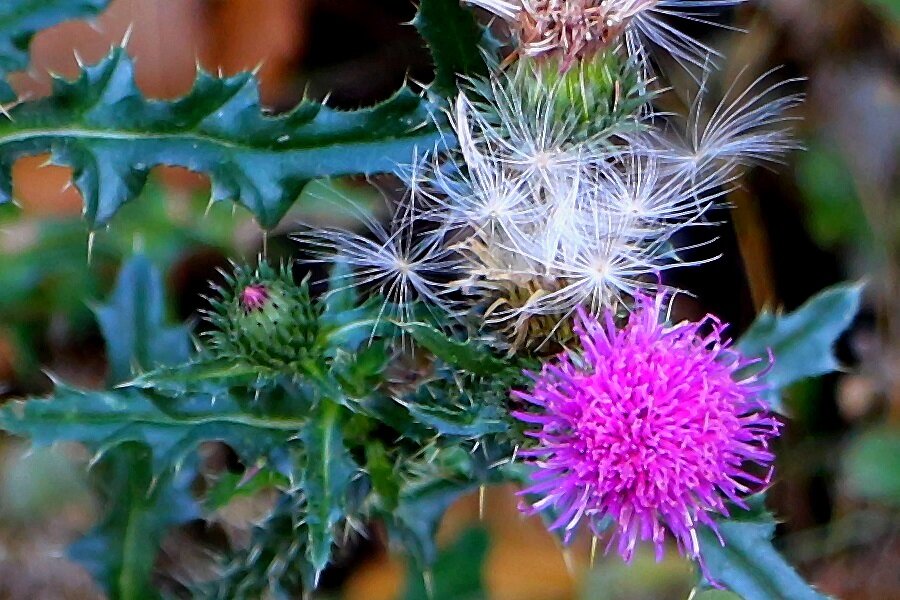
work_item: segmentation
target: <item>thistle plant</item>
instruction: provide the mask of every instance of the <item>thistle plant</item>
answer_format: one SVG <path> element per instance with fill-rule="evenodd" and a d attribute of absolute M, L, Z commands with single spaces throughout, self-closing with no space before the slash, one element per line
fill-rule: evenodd
<path fill-rule="evenodd" d="M 49 150 L 55 162 L 72 166 L 91 226 L 103 225 L 144 186 L 149 165 L 174 163 L 211 174 L 213 201 L 232 199 L 246 207 L 265 228 L 277 224 L 305 184 L 315 178 L 386 172 L 403 183 L 401 193 L 386 193 L 387 218 L 350 205 L 359 227 L 344 230 L 308 223 L 294 231 L 299 260 L 275 268 L 261 255 L 252 266 L 235 265 L 211 291 L 203 329 L 188 357 L 169 350 L 188 347 L 188 330 L 164 327 L 160 278 L 141 257 L 126 265 L 111 302 L 97 311 L 114 371 L 107 390 L 82 390 L 58 381 L 54 396 L 0 407 L 0 428 L 42 444 L 77 440 L 93 454 L 92 465 L 118 475 L 131 497 L 109 497 L 106 517 L 69 554 L 87 565 L 112 598 L 150 596 L 155 552 L 123 543 L 141 536 L 156 544 L 168 529 L 198 518 L 215 523 L 224 504 L 271 487 L 278 497 L 268 516 L 214 556 L 213 576 L 181 575 L 178 592 L 199 597 L 313 596 L 338 552 L 359 535 L 379 535 L 430 581 L 439 519 L 454 500 L 491 484 L 517 483 L 523 512 L 542 515 L 564 544 L 589 535 L 629 561 L 643 544 L 662 554 L 669 544 L 697 565 L 697 587 L 726 587 L 749 599 L 819 598 L 770 544 L 775 522 L 764 507 L 766 489 L 776 483 L 774 444 L 786 419 L 778 395 L 790 383 L 836 369 L 831 347 L 857 312 L 859 287 L 836 286 L 789 315 L 766 313 L 736 342 L 713 314 L 697 322 L 673 321 L 671 306 L 681 291 L 672 282 L 671 269 L 695 269 L 716 258 L 709 248 L 729 194 L 749 167 L 777 163 L 798 146 L 787 127 L 802 96 L 772 73 L 732 87 L 716 102 L 707 88 L 718 54 L 678 25 L 711 24 L 712 13 L 743 2 L 728 0 L 423 0 L 414 23 L 433 52 L 435 83 L 402 90 L 378 106 L 345 113 L 308 99 L 282 117 L 262 115 L 250 74 L 225 79 L 201 73 L 192 92 L 176 102 L 147 101 L 137 90 L 125 49 L 117 49 L 74 81 L 59 81 L 50 98 L 15 104 L 0 129 L 0 193 L 10 195 L 9 168 L 17 157 Z M 228 446 L 241 464 L 238 480 L 201 470 L 195 449 L 209 441 Z M 680 115 L 661 108 L 672 95 L 663 66 L 674 59 L 698 84 Z M 326 292 L 293 274 L 311 264 L 329 268 Z"/>

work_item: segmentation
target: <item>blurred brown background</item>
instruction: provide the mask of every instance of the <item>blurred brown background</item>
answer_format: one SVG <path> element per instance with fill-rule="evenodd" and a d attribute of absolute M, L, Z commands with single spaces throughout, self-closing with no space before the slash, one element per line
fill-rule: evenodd
<path fill-rule="evenodd" d="M 794 390 L 789 402 L 795 414 L 780 450 L 779 478 L 769 502 L 785 523 L 779 530 L 781 546 L 803 573 L 827 593 L 846 599 L 900 598 L 900 528 L 895 501 L 862 500 L 847 484 L 843 450 L 864 431 L 900 428 L 900 222 L 897 193 L 897 153 L 900 142 L 900 7 L 896 0 L 766 0 L 738 8 L 730 18 L 748 34 L 713 32 L 710 39 L 726 55 L 725 78 L 730 80 L 744 67 L 757 74 L 782 63 L 784 76 L 806 75 L 809 98 L 797 127 L 809 149 L 773 172 L 757 168 L 729 199 L 735 207 L 718 243 L 726 258 L 687 275 L 682 284 L 699 297 L 687 312 L 715 311 L 741 331 L 763 305 L 793 308 L 822 287 L 840 280 L 867 278 L 866 310 L 839 350 L 849 371 Z M 77 71 L 76 53 L 84 62 L 94 62 L 127 37 L 141 89 L 150 96 L 173 99 L 189 90 L 198 66 L 227 74 L 258 68 L 263 101 L 275 111 L 288 109 L 305 93 L 348 109 L 383 99 L 405 79 L 429 80 L 429 56 L 409 21 L 416 10 L 409 0 L 117 0 L 95 23 L 69 22 L 36 36 L 29 71 L 13 75 L 17 91 L 31 99 L 49 91 L 50 72 L 71 78 Z M 86 574 L 60 557 L 65 543 L 97 518 L 85 486 L 56 462 L 21 467 L 19 445 L 3 444 L 0 453 L 4 475 L 0 498 L 0 598 L 77 598 L 98 596 Z M 677 559 L 660 566 L 639 559 L 635 586 L 619 585 L 617 559 L 609 558 L 590 575 L 587 539 L 564 554 L 536 521 L 519 518 L 511 489 L 487 490 L 483 522 L 492 539 L 483 572 L 490 599 L 545 600 L 579 598 L 685 598 L 691 567 Z M 15 167 L 15 190 L 23 208 L 16 225 L 0 234 L 0 250 L 13 256 L 29 245 L 28 227 L 43 219 L 78 215 L 82 204 L 65 168 L 42 166 L 44 157 L 21 160 Z M 403 594 L 405 567 L 381 548 L 376 535 L 334 577 L 347 600 L 390 600 Z M 104 365 L 86 352 L 56 351 L 51 339 L 39 360 L 83 384 L 101 383 Z M 42 518 L 9 517 L 10 511 L 35 512 L 35 506 L 15 507 L 17 486 L 34 485 L 21 470 L 34 468 L 69 497 L 41 509 Z M 195 295 L 191 281 L 225 259 L 215 252 L 197 251 L 191 256 L 170 277 L 176 297 Z M 204 191 L 205 178 L 179 170 L 159 169 L 175 210 L 184 197 Z M 0 380 L 17 393 L 41 391 L 42 384 L 17 380 L 14 341 L 3 337 L 0 325 Z M 447 544 L 479 517 L 479 498 L 471 498 L 451 511 L 441 536 Z M 249 254 L 260 248 L 261 234 L 250 222 L 238 229 L 236 246 Z M 178 316 L 191 317 L 194 305 L 186 299 Z"/>

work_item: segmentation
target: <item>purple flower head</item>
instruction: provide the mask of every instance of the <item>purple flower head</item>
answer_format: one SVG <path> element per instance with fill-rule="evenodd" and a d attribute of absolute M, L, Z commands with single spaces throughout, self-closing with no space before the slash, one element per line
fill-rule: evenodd
<path fill-rule="evenodd" d="M 631 560 L 637 541 L 652 541 L 660 560 L 669 531 L 683 555 L 698 558 L 699 547 L 696 529 L 700 523 L 714 528 L 713 513 L 727 515 L 726 500 L 745 508 L 742 498 L 770 482 L 774 456 L 768 447 L 770 439 L 778 435 L 780 424 L 757 397 L 763 388 L 754 376 L 740 378 L 739 371 L 758 360 L 748 360 L 732 349 L 722 335 L 726 326 L 709 314 L 703 321 L 667 326 L 659 322 L 664 299 L 638 296 L 627 324 L 617 330 L 612 312 L 605 314 L 605 325 L 580 309 L 575 330 L 583 347 L 580 354 L 564 355 L 544 366 L 531 393 L 514 392 L 515 396 L 539 408 L 534 412 L 514 412 L 518 419 L 537 427 L 525 434 L 537 440 L 537 446 L 523 453 L 536 464 L 532 485 L 521 494 L 540 499 L 525 510 L 533 514 L 550 509 L 556 518 L 550 530 L 562 530 L 567 541 L 583 518 L 597 535 L 610 523 L 613 533 L 606 551 L 615 546 L 625 560 Z M 762 478 L 746 470 L 753 462 L 761 467 Z"/>
<path fill-rule="evenodd" d="M 261 310 L 269 299 L 270 295 L 268 289 L 263 284 L 252 284 L 246 286 L 240 293 L 239 297 L 241 305 L 246 312 L 251 312 Z"/>

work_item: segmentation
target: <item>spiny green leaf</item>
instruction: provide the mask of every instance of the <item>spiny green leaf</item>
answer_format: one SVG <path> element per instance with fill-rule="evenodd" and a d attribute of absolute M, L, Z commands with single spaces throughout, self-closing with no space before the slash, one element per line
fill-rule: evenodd
<path fill-rule="evenodd" d="M 782 410 L 780 391 L 794 382 L 834 371 L 840 366 L 833 353 L 833 346 L 842 333 L 849 327 L 858 311 L 862 286 L 858 284 L 841 284 L 830 288 L 816 295 L 795 311 L 785 315 L 763 311 L 737 344 L 737 349 L 746 356 L 767 359 L 767 352 L 770 348 L 774 356 L 774 363 L 765 375 L 764 381 L 770 389 L 766 399 L 777 410 Z"/>
<path fill-rule="evenodd" d="M 509 430 L 508 420 L 504 418 L 507 413 L 502 406 L 490 401 L 496 399 L 490 397 L 491 389 L 487 386 L 482 386 L 483 396 L 476 393 L 469 396 L 464 390 L 432 386 L 422 386 L 412 397 L 405 400 L 404 404 L 416 421 L 434 430 L 443 435 L 476 438 L 493 433 L 501 433 Z M 450 386 L 457 385 L 451 382 Z"/>
<path fill-rule="evenodd" d="M 0 7 L 0 72 L 25 69 L 28 64 L 28 51 L 31 40 L 35 33 L 67 20 L 91 17 L 103 11 L 112 0 L 5 0 Z"/>
<path fill-rule="evenodd" d="M 109 366 L 108 380 L 114 385 L 130 379 L 134 371 L 149 370 L 158 366 L 187 361 L 190 351 L 189 330 L 184 327 L 166 327 L 164 323 L 165 301 L 161 275 L 145 256 L 134 256 L 122 267 L 114 290 L 108 304 L 99 306 L 95 310 L 106 343 Z"/>
<path fill-rule="evenodd" d="M 229 385 L 251 385 L 258 377 L 258 370 L 252 365 L 246 365 L 205 356 L 201 356 L 193 361 L 172 367 L 164 367 L 139 375 L 127 383 L 130 386 L 150 390 L 166 395 L 176 396 L 190 392 L 206 390 L 211 393 L 215 390 L 227 389 Z"/>
<path fill-rule="evenodd" d="M 301 423 L 298 419 L 309 413 L 323 390 L 316 383 L 271 372 L 263 372 L 253 365 L 231 363 L 202 355 L 194 361 L 176 367 L 164 368 L 142 375 L 131 382 L 126 386 L 144 390 L 163 406 L 204 406 L 208 404 L 214 407 L 231 406 L 249 416 L 261 419 L 284 419 Z"/>
<path fill-rule="evenodd" d="M 307 558 L 315 571 L 315 580 L 331 559 L 331 549 L 334 542 L 334 527 L 346 516 L 344 512 L 348 487 L 357 470 L 356 465 L 344 445 L 342 426 L 343 407 L 329 401 L 322 401 L 313 417 L 300 433 L 307 462 L 301 483 L 306 501 L 306 517 L 308 532 Z"/>
<path fill-rule="evenodd" d="M 251 412 L 228 393 L 218 396 L 203 394 L 185 396 L 175 399 L 159 396 L 133 388 L 126 388 L 113 391 L 84 391 L 60 384 L 51 398 L 9 403 L 0 408 L 0 427 L 10 433 L 29 437 L 35 445 L 48 445 L 61 441 L 74 441 L 83 443 L 100 455 L 127 442 L 135 442 L 152 449 L 154 471 L 160 473 L 171 466 L 180 464 L 187 454 L 203 441 L 221 440 L 229 445 L 248 463 L 254 463 L 260 457 L 270 455 L 280 456 L 284 451 L 284 446 L 307 422 L 303 417 L 268 416 Z"/>
<path fill-rule="evenodd" d="M 488 406 L 454 407 L 428 406 L 411 404 L 408 408 L 413 416 L 423 424 L 434 429 L 441 434 L 451 436 L 478 437 L 482 435 L 507 431 L 509 427 L 502 418 L 504 414 L 496 407 Z"/>
<path fill-rule="evenodd" d="M 345 113 L 311 101 L 303 101 L 287 115 L 272 117 L 262 114 L 255 77 L 245 74 L 220 79 L 201 71 L 190 94 L 171 102 L 145 99 L 135 85 L 133 63 L 122 49 L 115 49 L 101 62 L 84 68 L 76 81 L 55 80 L 51 97 L 21 104 L 10 111 L 12 118 L 0 122 L 0 202 L 10 201 L 12 192 L 11 168 L 19 157 L 51 152 L 54 163 L 73 167 L 74 181 L 84 197 L 86 218 L 93 228 L 108 222 L 123 203 L 135 198 L 145 184 L 151 168 L 160 164 L 181 166 L 211 176 L 213 201 L 233 199 L 247 207 L 265 228 L 276 225 L 310 179 L 332 175 L 385 172 L 409 160 L 415 147 L 432 147 L 437 137 L 425 102 L 406 87 L 378 106 Z"/>
<path fill-rule="evenodd" d="M 402 550 L 408 553 L 419 568 L 426 568 L 436 562 L 438 554 L 435 539 L 440 521 L 451 504 L 466 494 L 477 489 L 477 484 L 471 481 L 447 481 L 435 480 L 414 490 L 402 492 L 399 504 L 392 517 L 391 529 Z"/>
<path fill-rule="evenodd" d="M 705 528 L 699 531 L 700 551 L 710 576 L 718 583 L 726 586 L 746 600 L 823 600 L 827 598 L 809 586 L 772 546 L 771 540 L 775 530 L 775 522 L 771 515 L 763 511 L 736 513 L 736 518 L 719 520 L 717 524 L 724 546 L 719 541 L 712 530 Z"/>
<path fill-rule="evenodd" d="M 487 75 L 488 69 L 482 50 L 488 51 L 494 49 L 496 44 L 491 38 L 489 32 L 478 24 L 471 10 L 464 8 L 459 0 L 420 0 L 419 9 L 413 23 L 427 43 L 432 53 L 435 69 L 434 89 L 440 94 L 447 96 L 455 95 L 457 76 Z"/>
<path fill-rule="evenodd" d="M 332 353 L 337 349 L 352 351 L 358 350 L 370 341 L 374 339 L 393 337 L 397 330 L 396 326 L 381 314 L 381 300 L 373 298 L 352 309 L 339 309 L 336 304 L 329 307 L 326 300 L 325 310 L 321 316 L 321 334 L 325 343 Z"/>
<path fill-rule="evenodd" d="M 384 380 L 384 371 L 391 357 L 387 346 L 383 342 L 377 341 L 368 346 L 364 346 L 357 353 L 351 353 L 341 350 L 337 350 L 332 365 L 332 371 L 348 395 L 354 398 L 364 398 L 373 393 Z"/>
<path fill-rule="evenodd" d="M 148 449 L 128 443 L 110 454 L 98 465 L 108 503 L 107 512 L 96 527 L 69 547 L 68 552 L 70 557 L 84 566 L 104 588 L 109 598 L 116 600 L 134 600 L 160 597 L 151 584 L 151 577 L 156 555 L 163 537 L 170 527 L 199 517 L 199 511 L 190 490 L 195 470 L 188 467 L 177 472 L 168 471 L 159 477 L 154 476 Z"/>
<path fill-rule="evenodd" d="M 442 332 L 427 324 L 419 322 L 401 324 L 404 331 L 410 334 L 417 343 L 448 364 L 461 370 L 475 375 L 488 376 L 496 375 L 510 368 L 509 364 L 493 355 L 489 350 L 471 341 L 463 342 L 451 338 Z"/>

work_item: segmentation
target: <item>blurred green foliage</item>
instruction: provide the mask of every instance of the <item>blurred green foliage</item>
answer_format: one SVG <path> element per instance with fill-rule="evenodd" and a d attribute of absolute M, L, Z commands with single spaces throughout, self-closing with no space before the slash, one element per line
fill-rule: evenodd
<path fill-rule="evenodd" d="M 900 22 L 900 0 L 864 0 L 870 5 L 894 21 L 895 23 Z"/>
<path fill-rule="evenodd" d="M 851 494 L 862 499 L 881 503 L 900 508 L 900 432 L 886 427 L 865 432 L 851 441 L 844 458 L 844 470 L 845 480 Z"/>
<path fill-rule="evenodd" d="M 821 247 L 831 249 L 853 246 L 865 248 L 872 243 L 871 231 L 858 196 L 856 186 L 846 164 L 839 153 L 823 142 L 813 140 L 806 151 L 796 158 L 796 178 L 802 197 L 808 209 L 805 213 L 810 233 Z"/>
<path fill-rule="evenodd" d="M 449 547 L 441 551 L 433 567 L 424 574 L 411 565 L 408 571 L 407 582 L 408 588 L 404 596 L 405 600 L 484 600 L 487 596 L 483 584 L 482 571 L 489 545 L 489 538 L 486 530 L 474 528 L 466 531 Z"/>
<path fill-rule="evenodd" d="M 661 563 L 656 561 L 652 551 L 645 550 L 636 553 L 634 561 L 629 564 L 620 560 L 618 556 L 608 556 L 594 567 L 589 574 L 581 596 L 582 600 L 655 600 L 661 598 L 687 598 L 696 584 L 696 573 L 692 564 L 678 555 L 671 552 Z"/>
<path fill-rule="evenodd" d="M 15 342 L 18 375 L 24 379 L 34 378 L 39 367 L 39 347 L 52 320 L 62 320 L 77 337 L 93 329 L 95 318 L 89 303 L 101 297 L 110 287 L 121 262 L 137 250 L 158 264 L 170 266 L 202 248 L 214 248 L 229 256 L 235 253 L 235 230 L 244 220 L 235 217 L 230 207 L 219 204 L 210 207 L 200 195 L 170 198 L 161 183 L 153 182 L 146 189 L 140 201 L 127 204 L 116 218 L 115 226 L 91 234 L 80 218 L 51 219 L 23 222 L 15 209 L 4 207 L 0 212 L 0 233 L 9 249 L 0 254 L 0 287 L 4 292 L 0 297 L 0 323 Z"/>
<path fill-rule="evenodd" d="M 91 499 L 86 476 L 67 454 L 62 446 L 47 448 L 31 448 L 26 450 L 16 445 L 5 448 L 0 474 L 0 522 L 5 525 L 37 523 L 57 515 L 67 506 L 77 506 L 90 507 Z"/>

